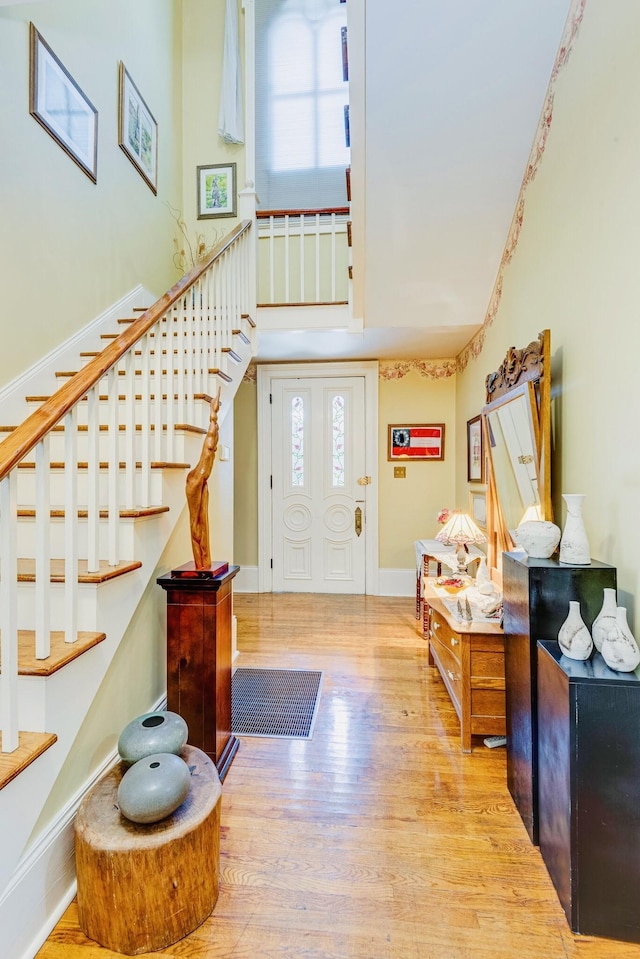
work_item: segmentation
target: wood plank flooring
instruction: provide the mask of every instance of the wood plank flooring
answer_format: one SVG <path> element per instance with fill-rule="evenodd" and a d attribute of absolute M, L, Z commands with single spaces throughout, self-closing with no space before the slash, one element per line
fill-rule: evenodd
<path fill-rule="evenodd" d="M 458 722 L 437 672 L 427 664 L 427 644 L 419 634 L 413 598 L 270 594 L 235 595 L 240 656 L 235 665 L 321 669 L 324 673 L 320 707 L 312 741 L 244 738 L 223 786 L 221 841 L 221 891 L 213 915 L 187 938 L 152 955 L 189 959 L 640 959 L 640 945 L 572 935 L 538 850 L 532 846 L 506 787 L 505 749 L 487 749 L 478 738 L 470 755 L 461 754 Z M 79 929 L 75 903 L 70 906 L 38 954 L 38 959 L 110 959 L 118 956 L 88 940 Z"/>

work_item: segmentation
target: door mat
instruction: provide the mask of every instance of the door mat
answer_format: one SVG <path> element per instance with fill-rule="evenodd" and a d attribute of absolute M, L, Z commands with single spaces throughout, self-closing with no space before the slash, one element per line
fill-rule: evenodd
<path fill-rule="evenodd" d="M 278 669 L 237 668 L 232 676 L 232 733 L 242 736 L 293 738 L 311 739 L 319 702 L 322 679 L 322 671 Z"/>

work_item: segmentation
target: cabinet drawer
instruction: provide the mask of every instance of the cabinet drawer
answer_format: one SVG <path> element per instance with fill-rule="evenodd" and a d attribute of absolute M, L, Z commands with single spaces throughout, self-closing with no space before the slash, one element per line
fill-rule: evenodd
<path fill-rule="evenodd" d="M 431 652 L 452 699 L 458 715 L 460 716 L 462 691 L 462 679 L 459 662 L 455 657 L 449 647 L 438 638 L 432 637 L 430 641 Z"/>
<path fill-rule="evenodd" d="M 504 690 L 505 686 L 505 678 L 504 655 L 503 651 L 499 649 L 495 651 L 477 650 L 471 649 L 471 665 L 470 669 L 472 678 L 487 679 L 493 680 L 490 685 Z"/>
<path fill-rule="evenodd" d="M 460 669 L 461 656 L 460 652 L 461 642 L 460 636 L 453 631 L 437 611 L 431 610 L 431 637 L 437 640 L 442 646 L 446 648 L 456 661 L 457 666 L 458 673 Z"/>

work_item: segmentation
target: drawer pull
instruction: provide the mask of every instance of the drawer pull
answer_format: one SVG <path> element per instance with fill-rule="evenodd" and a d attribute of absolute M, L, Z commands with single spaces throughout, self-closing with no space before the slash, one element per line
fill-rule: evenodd
<path fill-rule="evenodd" d="M 454 646 L 458 645 L 459 641 L 458 639 L 451 637 L 450 641 L 452 646 Z"/>
<path fill-rule="evenodd" d="M 452 681 L 457 681 L 459 677 L 457 677 L 455 673 L 451 670 L 447 670 L 447 674 Z"/>
<path fill-rule="evenodd" d="M 433 630 L 434 632 L 438 630 L 439 629 L 441 624 L 439 622 L 435 621 L 433 623 Z"/>

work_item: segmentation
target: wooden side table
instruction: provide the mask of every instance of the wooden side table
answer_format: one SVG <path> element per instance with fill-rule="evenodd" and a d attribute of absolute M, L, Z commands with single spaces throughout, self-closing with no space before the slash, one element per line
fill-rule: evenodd
<path fill-rule="evenodd" d="M 464 753 L 472 752 L 472 735 L 505 735 L 506 725 L 504 654 L 504 634 L 498 623 L 458 622 L 435 591 L 433 584 L 428 579 L 425 583 L 425 605 L 430 609 L 429 650 L 429 663 L 437 667 L 460 721 L 461 748 Z"/>

